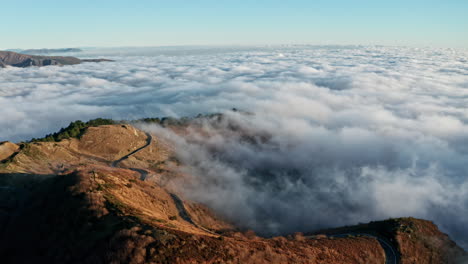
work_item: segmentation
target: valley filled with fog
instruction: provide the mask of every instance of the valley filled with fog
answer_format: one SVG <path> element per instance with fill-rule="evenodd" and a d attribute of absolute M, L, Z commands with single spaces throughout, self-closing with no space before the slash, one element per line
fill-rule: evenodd
<path fill-rule="evenodd" d="M 284 46 L 280 47 L 185 47 L 109 49 L 89 49 L 72 55 L 84 58 L 100 56 L 116 62 L 90 63 L 62 67 L 12 68 L 0 69 L 0 104 L 2 111 L 0 122 L 0 141 L 8 140 L 18 142 L 51 133 L 78 119 L 83 121 L 99 117 L 121 120 L 167 116 L 180 117 L 211 113 L 226 113 L 228 120 L 225 125 L 204 124 L 204 128 L 213 135 L 209 138 L 199 137 L 196 133 L 180 136 L 155 126 L 143 126 L 145 130 L 156 132 L 177 144 L 178 157 L 188 166 L 184 169 L 197 179 L 192 183 L 179 186 L 189 198 L 206 204 L 238 225 L 266 235 L 284 234 L 390 218 L 410 216 L 431 220 L 463 247 L 468 248 L 468 87 L 468 50 L 385 47 Z M 255 142 L 242 140 L 242 135 L 228 130 L 231 123 L 253 135 L 264 135 L 268 139 Z M 233 107 L 249 113 L 230 112 Z"/>

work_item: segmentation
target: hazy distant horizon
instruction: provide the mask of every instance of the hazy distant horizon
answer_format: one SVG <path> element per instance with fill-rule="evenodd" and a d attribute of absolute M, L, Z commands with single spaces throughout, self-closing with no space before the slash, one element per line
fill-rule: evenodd
<path fill-rule="evenodd" d="M 429 49 L 445 49 L 468 50 L 468 46 L 464 47 L 459 47 L 420 45 L 396 45 L 374 44 L 325 44 L 303 43 L 286 43 L 270 44 L 264 43 L 266 44 L 215 44 L 193 45 L 188 44 L 172 45 L 152 45 L 118 46 L 120 45 L 112 46 L 57 46 L 35 47 L 26 47 L 20 48 L 16 47 L 0 48 L 1 51 L 16 51 L 18 52 L 22 50 L 58 49 L 73 48 L 82 49 L 83 52 L 97 50 L 140 49 L 192 49 L 203 48 L 207 49 L 216 48 L 270 48 L 315 47 L 343 48 L 350 47 L 348 48 L 359 47 L 377 47 L 400 48 Z"/>

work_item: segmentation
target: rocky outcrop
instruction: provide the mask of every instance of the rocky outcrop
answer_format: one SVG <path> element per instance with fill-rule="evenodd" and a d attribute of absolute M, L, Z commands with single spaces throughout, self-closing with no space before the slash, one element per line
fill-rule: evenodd
<path fill-rule="evenodd" d="M 79 64 L 83 62 L 97 62 L 110 61 L 112 60 L 100 59 L 82 60 L 74 57 L 62 56 L 37 56 L 24 54 L 8 51 L 0 51 L 0 68 L 4 68 L 5 66 L 22 67 L 41 66 L 60 65 L 72 65 Z"/>

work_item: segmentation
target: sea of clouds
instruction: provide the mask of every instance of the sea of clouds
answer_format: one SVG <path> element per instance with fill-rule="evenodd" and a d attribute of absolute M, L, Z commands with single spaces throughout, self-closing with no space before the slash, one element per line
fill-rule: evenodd
<path fill-rule="evenodd" d="M 277 234 L 350 224 L 392 217 L 412 216 L 432 220 L 461 245 L 468 247 L 468 121 L 468 52 L 464 50 L 385 47 L 336 47 L 291 46 L 287 47 L 220 48 L 187 47 L 181 48 L 88 50 L 78 55 L 82 57 L 104 56 L 117 62 L 95 63 L 58 67 L 0 69 L 0 140 L 20 141 L 44 135 L 67 125 L 70 121 L 104 117 L 119 119 L 166 116 L 194 116 L 199 113 L 228 112 L 228 123 L 214 128 L 208 122 L 204 127 L 213 137 L 201 137 L 195 132 L 182 137 L 154 127 L 144 128 L 161 134 L 178 144 L 178 156 L 189 166 L 185 169 L 198 180 L 180 187 L 189 198 L 205 203 L 235 223 L 263 234 Z M 243 140 L 241 133 L 231 133 L 232 123 L 242 131 L 265 136 L 252 140 Z M 248 115 L 227 111 L 233 107 L 252 113 Z"/>

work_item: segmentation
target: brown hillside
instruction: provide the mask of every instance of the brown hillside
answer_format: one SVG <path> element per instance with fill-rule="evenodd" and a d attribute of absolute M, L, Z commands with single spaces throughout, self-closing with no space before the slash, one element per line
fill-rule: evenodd
<path fill-rule="evenodd" d="M 2 161 L 8 158 L 18 151 L 19 151 L 19 146 L 13 143 L 9 142 L 0 142 L 0 161 Z"/>
<path fill-rule="evenodd" d="M 287 238 L 280 237 L 271 239 L 260 238 L 251 233 L 233 233 L 225 235 L 204 232 L 181 218 L 169 194 L 163 189 L 146 182 L 135 181 L 135 173 L 122 169 L 115 169 L 97 166 L 80 168 L 76 171 L 38 181 L 27 189 L 28 195 L 23 196 L 24 201 L 18 201 L 20 208 L 11 212 L 7 222 L 3 228 L 1 247 L 2 263 L 248 263 L 383 263 L 383 252 L 376 241 L 370 238 L 314 239 L 305 239 L 299 235 L 295 237 Z"/>
<path fill-rule="evenodd" d="M 468 259 L 465 252 L 460 248 L 445 234 L 440 231 L 434 223 L 425 220 L 410 218 L 398 219 L 398 228 L 395 236 L 398 243 L 402 261 L 401 264 L 420 263 L 468 263 Z M 464 262 L 462 262 L 461 258 L 464 258 Z"/>
<path fill-rule="evenodd" d="M 388 254 L 377 237 L 387 240 L 396 252 L 397 259 L 403 263 L 452 263 L 465 253 L 431 222 L 409 218 L 397 219 L 319 232 L 312 236 L 292 235 L 287 237 L 263 238 L 257 236 L 252 232 L 240 232 L 230 223 L 202 204 L 187 200 L 169 184 L 173 178 L 185 177 L 179 172 L 182 165 L 174 155 L 173 146 L 156 135 L 150 135 L 130 125 L 107 125 L 88 128 L 81 137 L 54 142 L 25 143 L 20 146 L 7 142 L 0 144 L 0 149 L 5 157 L 0 167 L 0 254 L 3 263 L 352 263 L 383 263 Z M 371 234 L 376 237 L 361 235 L 355 233 Z"/>
<path fill-rule="evenodd" d="M 434 263 L 445 263 L 462 264 L 468 261 L 468 254 L 454 242 L 445 234 L 441 232 L 435 224 L 430 221 L 408 217 L 410 218 L 399 218 L 382 221 L 376 221 L 371 223 L 318 231 L 314 234 L 326 234 L 331 235 L 344 232 L 354 234 L 364 233 L 378 236 L 383 238 L 395 247 L 398 252 L 401 264 Z"/>
<path fill-rule="evenodd" d="M 92 127 L 88 128 L 81 139 L 74 138 L 63 140 L 59 142 L 39 142 L 24 144 L 23 149 L 13 158 L 4 165 L 3 170 L 0 166 L 0 172 L 15 172 L 39 174 L 47 174 L 60 173 L 66 169 L 85 164 L 108 165 L 125 155 L 145 145 L 147 137 L 145 133 L 129 125 L 107 125 L 109 126 Z M 134 166 L 132 167 L 153 170 L 154 175 L 165 166 L 163 163 L 171 163 L 171 152 L 169 146 L 161 142 L 155 136 L 149 147 L 121 162 L 118 167 Z"/>

